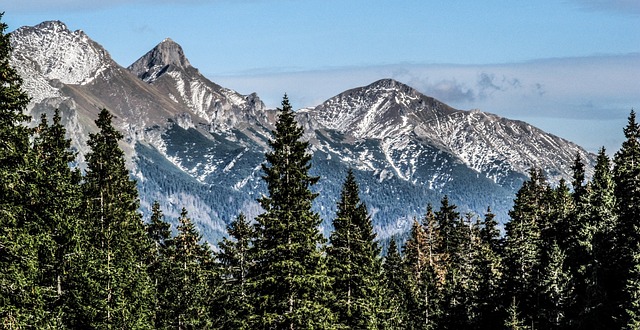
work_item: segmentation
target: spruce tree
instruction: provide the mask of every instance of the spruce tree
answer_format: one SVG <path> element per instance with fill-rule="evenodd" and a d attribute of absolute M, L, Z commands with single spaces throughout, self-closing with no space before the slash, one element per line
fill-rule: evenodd
<path fill-rule="evenodd" d="M 152 242 L 152 246 L 149 251 L 148 272 L 153 285 L 154 301 L 153 312 L 154 310 L 154 324 L 155 328 L 160 329 L 167 328 L 171 319 L 168 310 L 174 298 L 170 293 L 174 284 L 171 280 L 172 273 L 171 256 L 174 247 L 170 229 L 170 224 L 166 222 L 158 201 L 154 201 L 152 205 L 152 213 L 149 222 L 145 225 L 148 238 Z"/>
<path fill-rule="evenodd" d="M 328 328 L 337 321 L 328 306 L 325 296 L 331 285 L 322 253 L 319 248 L 325 241 L 318 227 L 321 222 L 319 215 L 311 210 L 312 202 L 318 196 L 309 189 L 319 180 L 309 174 L 311 155 L 307 153 L 308 142 L 301 141 L 304 130 L 296 124 L 294 112 L 285 94 L 273 135 L 273 139 L 269 141 L 271 151 L 266 154 L 266 164 L 263 163 L 264 179 L 268 189 L 268 195 L 258 199 L 265 212 L 256 218 L 256 226 L 257 236 L 253 245 L 255 260 L 255 264 L 250 273 L 250 279 L 255 292 L 253 328 L 285 328 L 289 329 L 310 328 Z"/>
<path fill-rule="evenodd" d="M 227 231 L 230 238 L 225 238 L 218 244 L 219 250 L 215 255 L 219 264 L 222 280 L 223 289 L 219 299 L 219 307 L 221 311 L 221 327 L 227 329 L 250 329 L 248 321 L 252 312 L 251 305 L 251 298 L 248 286 L 248 271 L 253 261 L 250 253 L 251 243 L 255 236 L 254 229 L 250 224 L 242 212 L 238 217 L 227 226 Z"/>
<path fill-rule="evenodd" d="M 510 212 L 511 221 L 506 224 L 506 234 L 504 255 L 505 269 L 505 282 L 507 297 L 511 297 L 519 302 L 521 316 L 526 324 L 532 324 L 537 320 L 536 316 L 539 309 L 539 283 L 542 258 L 541 225 L 543 221 L 546 199 L 548 188 L 545 180 L 540 170 L 532 169 L 530 173 L 530 179 L 524 182 L 522 188 L 517 192 L 513 208 Z"/>
<path fill-rule="evenodd" d="M 578 259 L 579 268 L 576 288 L 577 298 L 577 305 L 576 316 L 577 327 L 599 329 L 614 328 L 614 309 L 615 304 L 612 299 L 617 288 L 612 281 L 612 273 L 616 271 L 617 263 L 619 259 L 615 243 L 615 232 L 617 225 L 617 215 L 615 211 L 616 200 L 614 192 L 614 183 L 611 170 L 611 163 L 604 148 L 600 148 L 598 155 L 593 178 L 588 185 L 586 203 L 581 203 L 579 207 L 578 221 L 579 225 L 577 233 L 580 254 L 573 257 Z"/>
<path fill-rule="evenodd" d="M 170 271 L 171 286 L 168 290 L 169 304 L 169 324 L 164 326 L 175 329 L 204 329 L 212 327 L 213 321 L 210 316 L 210 303 L 212 299 L 212 294 L 210 285 L 213 274 L 212 259 L 212 254 L 207 243 L 201 242 L 202 238 L 184 207 L 178 220 L 177 234 L 173 242 L 170 252 L 171 273 Z"/>
<path fill-rule="evenodd" d="M 567 314 L 573 302 L 574 296 L 573 288 L 574 289 L 572 276 L 566 265 L 566 256 L 555 240 L 551 245 L 551 249 L 545 251 L 548 255 L 542 272 L 541 285 L 542 304 L 541 313 L 541 327 L 547 329 L 568 329 L 570 324 Z"/>
<path fill-rule="evenodd" d="M 502 303 L 503 299 L 503 290 L 502 283 L 504 275 L 502 256 L 502 247 L 499 229 L 497 227 L 498 223 L 495 219 L 495 215 L 488 209 L 480 229 L 478 247 L 478 254 L 474 267 L 476 280 L 478 284 L 477 292 L 473 298 L 477 307 L 475 314 L 477 317 L 476 327 L 480 329 L 495 329 L 500 327 L 504 318 L 503 313 L 504 307 Z"/>
<path fill-rule="evenodd" d="M 152 328 L 153 307 L 154 303 L 153 286 L 147 271 L 148 254 L 152 244 L 147 237 L 141 215 L 138 211 L 139 203 L 135 181 L 130 180 L 128 171 L 125 166 L 124 154 L 117 144 L 123 136 L 112 125 L 112 115 L 106 110 L 102 110 L 96 122 L 99 132 L 90 135 L 88 143 L 91 149 L 87 156 L 87 168 L 83 183 L 84 213 L 85 222 L 82 235 L 84 248 L 76 263 L 79 268 L 75 272 L 81 277 L 74 279 L 79 283 L 74 294 L 77 298 L 74 308 L 78 312 L 73 327 L 124 328 Z"/>
<path fill-rule="evenodd" d="M 437 272 L 438 266 L 435 261 L 436 255 L 429 253 L 436 250 L 429 246 L 429 240 L 430 238 L 435 240 L 433 236 L 429 237 L 425 231 L 421 223 L 414 219 L 409 239 L 405 243 L 403 248 L 406 277 L 406 293 L 408 320 L 407 327 L 415 329 L 438 329 L 441 325 L 441 317 L 444 312 L 442 309 L 442 292 Z"/>
<path fill-rule="evenodd" d="M 75 154 L 71 150 L 71 141 L 65 137 L 66 131 L 61 123 L 60 111 L 56 110 L 54 114 L 52 124 L 48 124 L 47 116 L 43 113 L 40 124 L 36 129 L 37 133 L 33 142 L 34 146 L 36 170 L 37 201 L 30 206 L 30 213 L 35 217 L 34 222 L 39 223 L 41 242 L 39 250 L 39 261 L 41 272 L 41 285 L 53 294 L 48 296 L 47 307 L 50 319 L 62 322 L 63 318 L 73 313 L 66 308 L 71 298 L 68 289 L 74 285 L 70 281 L 71 265 L 74 261 L 74 257 L 81 248 L 78 238 L 80 231 L 80 215 L 81 194 L 79 185 L 80 175 L 78 171 L 74 171 L 70 168 L 70 164 L 75 161 Z"/>
<path fill-rule="evenodd" d="M 378 328 L 381 322 L 380 308 L 381 300 L 381 270 L 380 249 L 375 239 L 375 233 L 365 204 L 361 202 L 359 195 L 359 189 L 352 170 L 349 170 L 343 185 L 340 201 L 338 201 L 336 217 L 333 221 L 334 230 L 330 236 L 330 244 L 327 248 L 327 260 L 329 275 L 333 278 L 334 310 L 339 319 L 340 323 L 350 328 Z"/>
<path fill-rule="evenodd" d="M 388 248 L 387 254 L 383 265 L 384 285 L 386 300 L 385 309 L 385 319 L 383 328 L 397 330 L 406 329 L 408 325 L 407 298 L 407 280 L 402 257 L 399 252 L 395 238 L 392 238 Z"/>
<path fill-rule="evenodd" d="M 637 249 L 640 245 L 640 193 L 640 128 L 636 120 L 635 111 L 631 110 L 628 120 L 628 125 L 623 129 L 626 139 L 623 143 L 621 149 L 615 154 L 614 161 L 615 166 L 613 172 L 615 185 L 616 207 L 619 216 L 616 231 L 617 247 L 620 257 L 614 277 L 614 281 L 617 288 L 613 294 L 617 298 L 618 304 L 623 306 L 627 304 L 627 298 L 624 293 L 631 271 L 634 266 L 633 256 L 638 253 Z M 615 314 L 620 315 L 620 326 L 624 326 L 625 315 L 624 311 L 619 311 Z"/>
<path fill-rule="evenodd" d="M 34 217 L 29 210 L 37 201 L 37 188 L 36 184 L 37 168 L 34 161 L 34 155 L 30 146 L 31 131 L 24 125 L 31 119 L 25 113 L 30 98 L 22 89 L 22 80 L 18 73 L 9 64 L 11 49 L 9 35 L 5 33 L 7 25 L 0 20 L 0 324 L 8 328 L 24 328 L 31 327 L 42 328 L 59 326 L 51 321 L 46 309 L 46 296 L 55 296 L 55 291 L 41 285 L 40 278 L 41 270 L 39 263 L 38 252 L 46 242 L 40 222 L 34 221 Z"/>

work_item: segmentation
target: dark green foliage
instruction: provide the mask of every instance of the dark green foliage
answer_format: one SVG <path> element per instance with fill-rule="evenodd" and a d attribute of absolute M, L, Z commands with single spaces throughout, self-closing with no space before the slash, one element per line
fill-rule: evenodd
<path fill-rule="evenodd" d="M 520 314 L 524 322 L 529 324 L 535 321 L 539 306 L 539 299 L 538 282 L 540 278 L 542 251 L 541 235 L 548 188 L 544 178 L 539 170 L 534 169 L 530 171 L 531 176 L 530 181 L 526 181 L 516 195 L 513 209 L 510 213 L 511 220 L 506 227 L 505 249 L 504 253 L 506 288 L 507 297 L 513 297 L 518 303 Z"/>
<path fill-rule="evenodd" d="M 152 212 L 149 223 L 145 224 L 147 235 L 152 244 L 149 250 L 148 266 L 148 270 L 153 286 L 154 304 L 153 308 L 154 316 L 154 324 L 155 328 L 160 329 L 166 328 L 170 323 L 170 314 L 168 311 L 173 300 L 172 291 L 173 284 L 171 280 L 172 271 L 171 254 L 174 248 L 173 241 L 171 237 L 170 225 L 164 220 L 164 216 L 157 201 L 153 203 Z"/>
<path fill-rule="evenodd" d="M 406 278 L 402 258 L 398 250 L 395 238 L 393 238 L 390 243 L 386 257 L 384 261 L 383 268 L 384 279 L 383 282 L 386 300 L 384 306 L 385 315 L 384 320 L 384 328 L 398 330 L 407 328 L 407 324 L 408 316 L 406 306 L 407 291 L 405 286 Z"/>
<path fill-rule="evenodd" d="M 7 328 L 40 327 L 57 326 L 54 316 L 50 318 L 45 314 L 48 297 L 55 296 L 55 292 L 40 285 L 39 251 L 48 244 L 49 239 L 46 231 L 30 212 L 37 201 L 38 188 L 35 183 L 38 173 L 30 143 L 30 130 L 24 125 L 31 118 L 24 114 L 29 101 L 28 95 L 22 91 L 22 80 L 18 74 L 9 64 L 11 49 L 9 35 L 5 33 L 7 26 L 4 22 L 0 22 L 0 324 Z"/>
<path fill-rule="evenodd" d="M 616 208 L 618 215 L 618 221 L 615 234 L 617 251 L 620 257 L 617 263 L 616 271 L 613 280 L 615 285 L 613 294 L 624 292 L 630 279 L 630 273 L 635 265 L 633 258 L 639 252 L 640 242 L 640 139 L 640 129 L 636 121 L 635 113 L 633 109 L 629 115 L 628 124 L 624 129 L 626 139 L 623 143 L 621 149 L 615 154 L 613 174 L 615 185 Z M 630 303 L 626 295 L 615 295 L 614 299 L 624 308 Z M 626 313 L 622 310 L 617 313 L 621 316 L 619 326 L 625 325 Z"/>
<path fill-rule="evenodd" d="M 254 229 L 242 213 L 226 227 L 231 239 L 225 238 L 218 244 L 220 251 L 215 255 L 219 264 L 223 289 L 219 298 L 219 305 L 218 307 L 221 312 L 221 327 L 227 329 L 250 329 L 249 323 L 249 318 L 252 312 L 252 308 L 250 292 L 248 285 L 248 271 L 253 261 L 250 252 L 251 242 L 255 237 Z"/>
<path fill-rule="evenodd" d="M 71 151 L 71 141 L 65 138 L 66 131 L 61 123 L 60 113 L 57 109 L 54 114 L 52 125 L 48 125 L 46 115 L 42 115 L 41 123 L 36 130 L 37 134 L 34 140 L 35 161 L 37 174 L 35 184 L 38 188 L 36 202 L 30 207 L 32 215 L 36 217 L 32 223 L 38 223 L 42 240 L 39 250 L 39 266 L 41 270 L 41 286 L 50 292 L 56 292 L 47 298 L 47 308 L 51 314 L 50 318 L 63 322 L 63 318 L 73 312 L 66 310 L 70 300 L 69 289 L 74 284 L 70 281 L 72 269 L 71 265 L 74 261 L 74 257 L 81 248 L 79 239 L 80 229 L 80 216 L 81 192 L 79 188 L 80 176 L 79 171 L 72 171 L 69 164 L 75 161 L 75 154 Z"/>
<path fill-rule="evenodd" d="M 171 247 L 168 253 L 171 269 L 168 275 L 170 279 L 166 294 L 168 301 L 166 322 L 161 328 L 182 329 L 203 329 L 211 327 L 213 321 L 210 316 L 210 303 L 214 287 L 210 287 L 213 276 L 213 263 L 212 254 L 207 243 L 201 243 L 201 237 L 184 208 L 178 221 L 177 235 L 173 240 Z"/>
<path fill-rule="evenodd" d="M 570 324 L 567 313 L 574 297 L 573 286 L 573 280 L 566 263 L 566 256 L 560 248 L 558 244 L 554 241 L 551 245 L 551 249 L 546 251 L 547 255 L 546 257 L 547 261 L 541 274 L 541 281 L 540 281 L 542 301 L 541 306 L 541 327 L 547 329 L 570 329 Z"/>
<path fill-rule="evenodd" d="M 327 248 L 327 255 L 328 273 L 333 279 L 333 308 L 341 324 L 353 329 L 367 328 L 369 329 L 381 327 L 381 270 L 380 249 L 377 244 L 371 221 L 366 207 L 360 200 L 358 187 L 353 173 L 350 169 L 344 182 L 336 216 L 333 222 L 334 231 L 330 234 L 330 244 Z"/>
<path fill-rule="evenodd" d="M 308 143 L 301 141 L 303 130 L 296 124 L 291 106 L 285 95 L 273 135 L 269 143 L 272 150 L 266 154 L 267 163 L 263 165 L 264 177 L 269 194 L 258 201 L 266 212 L 256 218 L 257 235 L 253 245 L 255 262 L 250 272 L 250 279 L 253 289 L 255 313 L 252 321 L 254 328 L 328 328 L 337 321 L 328 306 L 326 299 L 331 284 L 319 245 L 324 244 L 324 239 L 318 228 L 321 222 L 320 217 L 311 210 L 312 202 L 317 195 L 309 189 L 319 179 L 309 175 L 311 156 L 307 153 Z"/>
<path fill-rule="evenodd" d="M 148 250 L 151 245 L 147 237 L 140 213 L 135 182 L 130 180 L 128 171 L 125 166 L 124 155 L 117 142 L 123 137 L 111 124 L 112 115 L 104 109 L 96 121 L 99 132 L 91 135 L 88 143 L 92 150 L 87 156 L 87 168 L 82 187 L 84 201 L 83 250 L 78 257 L 76 273 L 84 275 L 76 279 L 78 286 L 75 291 L 76 305 L 75 327 L 151 328 L 154 302 L 153 287 L 147 272 Z"/>

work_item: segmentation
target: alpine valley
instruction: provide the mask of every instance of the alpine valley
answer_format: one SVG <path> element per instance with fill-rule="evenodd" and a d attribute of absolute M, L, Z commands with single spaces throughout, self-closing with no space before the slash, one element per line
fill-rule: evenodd
<path fill-rule="evenodd" d="M 225 225 L 243 211 L 250 219 L 262 211 L 256 199 L 266 192 L 261 166 L 277 116 L 276 109 L 267 109 L 257 94 L 243 95 L 210 81 L 191 65 L 178 44 L 167 38 L 127 68 L 114 62 L 107 51 L 81 31 L 71 31 L 60 21 L 48 21 L 33 27 L 22 27 L 11 33 L 12 64 L 24 79 L 24 87 L 32 99 L 28 109 L 35 123 L 42 113 L 52 114 L 54 109 L 60 109 L 69 135 L 78 153 L 78 166 L 83 167 L 89 133 L 97 131 L 94 121 L 102 107 L 110 110 L 116 118 L 114 123 L 126 137 L 120 146 L 125 150 L 132 175 L 137 180 L 143 213 L 147 213 L 155 199 L 159 201 L 167 218 L 174 222 L 184 206 L 206 239 L 214 244 L 225 234 Z M 578 153 L 587 162 L 587 177 L 592 173 L 596 157 L 575 144 L 524 123 L 477 110 L 466 111 L 454 109 L 397 81 L 384 79 L 342 93 L 315 107 L 297 110 L 297 119 L 304 129 L 313 156 L 311 173 L 321 178 L 313 188 L 319 195 L 314 204 L 323 219 L 323 230 L 328 233 L 339 193 L 348 168 L 353 169 L 361 190 L 361 197 L 368 207 L 379 238 L 383 240 L 408 231 L 413 217 L 421 217 L 428 203 L 437 207 L 445 194 L 460 211 L 482 215 L 489 207 L 504 223 L 515 195 L 531 167 L 541 168 L 553 184 L 570 177 L 573 160 Z"/>

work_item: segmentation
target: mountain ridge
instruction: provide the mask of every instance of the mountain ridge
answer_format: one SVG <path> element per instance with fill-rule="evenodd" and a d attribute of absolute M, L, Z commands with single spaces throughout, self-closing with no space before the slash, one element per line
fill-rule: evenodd
<path fill-rule="evenodd" d="M 224 225 L 242 211 L 250 217 L 261 212 L 256 200 L 265 189 L 261 180 L 261 166 L 277 114 L 274 109 L 267 109 L 256 93 L 243 95 L 213 83 L 189 63 L 181 46 L 167 38 L 126 68 L 115 63 L 104 49 L 80 31 L 71 32 L 59 21 L 19 29 L 10 35 L 13 48 L 12 65 L 18 65 L 27 91 L 35 96 L 28 108 L 33 116 L 61 107 L 66 127 L 82 157 L 87 150 L 85 137 L 96 128 L 92 122 L 100 108 L 106 107 L 116 115 L 116 125 L 127 137 L 122 144 L 128 156 L 133 175 L 138 181 L 143 212 L 147 212 L 154 199 L 164 203 L 168 217 L 176 216 L 185 205 L 210 243 L 224 235 Z M 528 124 L 477 110 L 457 110 L 394 79 L 382 79 L 368 85 L 347 90 L 315 107 L 297 110 L 296 117 L 310 143 L 314 174 L 323 177 L 316 189 L 320 194 L 315 208 L 323 216 L 325 233 L 329 229 L 341 183 L 347 168 L 354 168 L 379 236 L 384 239 L 407 230 L 411 216 L 419 216 L 427 203 L 436 204 L 445 194 L 463 210 L 481 214 L 489 206 L 504 219 L 515 193 L 531 166 L 542 167 L 554 182 L 569 177 L 569 167 L 577 152 L 587 160 L 589 174 L 596 158 L 573 143 L 544 132 Z M 63 77 L 61 68 L 73 68 L 70 77 Z M 48 60 L 47 54 L 61 54 L 60 59 Z M 64 57 L 66 49 L 73 49 L 68 58 Z M 35 44 L 31 40 L 49 40 Z M 76 56 L 86 50 L 87 56 Z"/>

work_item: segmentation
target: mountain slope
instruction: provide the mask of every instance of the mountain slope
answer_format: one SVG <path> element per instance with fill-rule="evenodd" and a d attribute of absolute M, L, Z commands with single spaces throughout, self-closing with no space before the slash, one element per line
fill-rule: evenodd
<path fill-rule="evenodd" d="M 79 152 L 81 167 L 89 132 L 96 131 L 93 121 L 104 106 L 116 115 L 115 125 L 127 136 L 123 143 L 133 175 L 138 181 L 143 212 L 147 212 L 154 199 L 160 201 L 169 219 L 174 220 L 185 206 L 208 240 L 214 244 L 224 233 L 225 224 L 242 211 L 251 218 L 262 211 L 255 200 L 266 191 L 261 179 L 261 166 L 277 113 L 265 107 L 256 94 L 243 95 L 213 83 L 192 66 L 177 43 L 167 38 L 126 69 L 113 61 L 106 50 L 80 31 L 70 32 L 62 22 L 46 22 L 37 26 L 20 28 L 10 35 L 14 51 L 11 61 L 25 80 L 25 88 L 33 98 L 29 108 L 34 117 L 57 108 L 62 109 L 64 122 Z M 335 201 L 348 168 L 353 168 L 362 191 L 362 198 L 369 206 L 376 230 L 382 239 L 406 232 L 413 216 L 420 216 L 429 202 L 437 206 L 445 193 L 464 212 L 482 213 L 489 205 L 504 222 L 513 198 L 531 166 L 541 167 L 556 181 L 569 176 L 569 166 L 577 152 L 592 164 L 594 158 L 576 145 L 521 122 L 478 111 L 465 111 L 454 109 L 397 81 L 385 79 L 340 94 L 314 108 L 297 111 L 297 118 L 311 144 L 313 174 L 322 177 L 315 189 L 319 194 L 314 207 L 324 220 L 323 229 L 328 232 L 335 209 Z"/>

